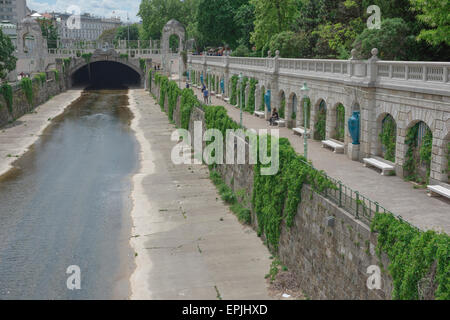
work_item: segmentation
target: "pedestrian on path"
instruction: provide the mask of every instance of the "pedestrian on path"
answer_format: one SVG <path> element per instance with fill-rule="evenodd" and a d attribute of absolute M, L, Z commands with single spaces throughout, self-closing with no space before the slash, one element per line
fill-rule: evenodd
<path fill-rule="evenodd" d="M 209 94 L 208 90 L 205 86 L 205 89 L 203 91 L 204 103 L 207 104 L 208 104 L 208 100 Z"/>

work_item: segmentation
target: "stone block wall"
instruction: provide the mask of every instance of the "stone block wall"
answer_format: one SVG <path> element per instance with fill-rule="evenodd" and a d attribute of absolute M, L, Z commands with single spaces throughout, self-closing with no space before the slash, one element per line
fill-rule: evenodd
<path fill-rule="evenodd" d="M 370 290 L 367 286 L 367 281 L 370 276 L 367 272 L 368 266 L 378 266 L 382 271 L 384 266 L 390 265 L 388 259 L 383 255 L 381 263 L 375 253 L 375 248 L 377 241 L 376 235 L 371 233 L 369 227 L 357 220 L 340 208 L 312 190 L 309 186 L 305 185 L 302 191 L 301 201 L 293 225 L 290 229 L 283 223 L 282 227 L 279 248 L 277 254 L 284 265 L 295 274 L 301 285 L 301 290 L 313 299 L 391 299 L 392 285 L 392 278 L 385 272 L 381 272 L 381 289 Z M 236 192 L 245 190 L 245 201 L 249 205 L 252 196 L 254 167 L 248 164 L 242 165 L 231 165 L 223 164 L 216 168 L 226 183 Z M 203 109 L 193 108 L 190 120 L 189 131 L 194 138 L 194 121 L 202 121 L 203 133 L 206 127 Z M 179 101 L 174 112 L 175 124 L 180 125 L 180 106 Z M 258 229 L 256 213 L 252 211 L 252 228 Z M 334 219 L 334 225 L 330 226 L 327 222 L 327 218 Z"/>
<path fill-rule="evenodd" d="M 34 79 L 32 80 L 33 84 L 33 104 L 29 103 L 19 83 L 12 86 L 13 94 L 13 98 L 12 113 L 8 110 L 6 102 L 2 94 L 0 97 L 0 127 L 1 127 L 19 118 L 25 114 L 32 111 L 38 106 L 46 102 L 52 97 L 66 90 L 65 89 L 64 82 L 60 73 L 59 81 L 56 81 L 54 72 L 47 72 L 47 79 L 46 83 L 42 84 L 38 80 Z"/>

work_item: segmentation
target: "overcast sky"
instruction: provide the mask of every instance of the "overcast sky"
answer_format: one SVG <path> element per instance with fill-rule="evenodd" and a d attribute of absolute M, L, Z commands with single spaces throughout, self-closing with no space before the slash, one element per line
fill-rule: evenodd
<path fill-rule="evenodd" d="M 27 6 L 32 10 L 38 11 L 40 13 L 56 11 L 55 12 L 71 12 L 71 6 L 77 6 L 81 9 L 81 13 L 86 12 L 95 15 L 107 17 L 115 16 L 119 16 L 123 22 L 126 22 L 127 11 L 131 22 L 137 22 L 140 20 L 136 15 L 138 11 L 141 0 L 27 0 Z"/>

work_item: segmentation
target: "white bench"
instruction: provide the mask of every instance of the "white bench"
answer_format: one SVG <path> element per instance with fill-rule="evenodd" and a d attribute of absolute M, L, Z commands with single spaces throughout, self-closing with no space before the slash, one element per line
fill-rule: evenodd
<path fill-rule="evenodd" d="M 442 196 L 447 198 L 450 199 L 450 189 L 448 189 L 442 186 L 438 185 L 434 185 L 432 186 L 430 185 L 427 187 L 429 191 L 428 195 L 431 197 Z"/>
<path fill-rule="evenodd" d="M 286 121 L 281 119 L 280 120 L 276 120 L 275 122 L 278 126 L 279 127 L 285 127 L 286 125 Z"/>
<path fill-rule="evenodd" d="M 215 91 L 211 91 L 210 95 L 213 96 L 215 96 Z"/>
<path fill-rule="evenodd" d="M 381 175 L 386 175 L 390 172 L 396 171 L 395 170 L 394 166 L 390 165 L 386 163 L 373 158 L 365 158 L 363 159 L 364 165 L 365 167 L 370 166 L 376 167 L 377 168 L 381 170 Z"/>
<path fill-rule="evenodd" d="M 201 90 L 202 88 L 202 86 L 196 86 L 198 87 L 196 88 Z"/>
<path fill-rule="evenodd" d="M 330 140 L 323 140 L 322 142 L 322 146 L 323 148 L 328 147 L 334 150 L 334 153 L 344 153 L 344 145 Z"/>
<path fill-rule="evenodd" d="M 219 99 L 222 99 L 223 95 L 222 97 L 222 94 L 218 94 L 215 96 Z"/>
<path fill-rule="evenodd" d="M 297 128 L 293 128 L 294 135 L 295 134 L 297 134 L 301 136 L 305 135 L 305 132 L 309 135 L 310 134 L 310 130 L 309 129 L 305 131 L 304 127 L 301 127 Z"/>
<path fill-rule="evenodd" d="M 230 103 L 230 98 L 224 98 L 224 100 L 226 103 Z"/>
<path fill-rule="evenodd" d="M 259 111 L 254 111 L 254 115 L 257 117 L 261 118 L 265 118 L 265 112 Z"/>

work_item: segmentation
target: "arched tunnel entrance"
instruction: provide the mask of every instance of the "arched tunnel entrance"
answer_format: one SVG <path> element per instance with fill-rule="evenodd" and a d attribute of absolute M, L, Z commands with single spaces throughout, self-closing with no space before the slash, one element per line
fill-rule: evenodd
<path fill-rule="evenodd" d="M 120 88 L 141 87 L 141 78 L 140 74 L 130 67 L 121 63 L 113 61 L 97 61 L 84 66 L 73 73 L 72 78 L 72 86 L 85 86 L 93 88 Z"/>

